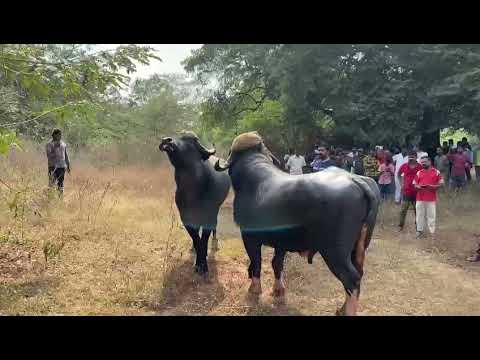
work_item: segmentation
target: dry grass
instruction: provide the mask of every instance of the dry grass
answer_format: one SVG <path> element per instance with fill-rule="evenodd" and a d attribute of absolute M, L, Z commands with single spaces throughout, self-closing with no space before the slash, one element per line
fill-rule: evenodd
<path fill-rule="evenodd" d="M 0 185 L 0 314 L 149 315 L 332 315 L 343 300 L 343 291 L 340 284 L 328 270 L 318 255 L 311 266 L 296 254 L 288 254 L 286 263 L 287 301 L 284 305 L 275 304 L 269 295 L 273 277 L 270 262 L 272 250 L 264 249 L 263 283 L 264 293 L 259 304 L 251 304 L 246 297 L 248 282 L 246 274 L 247 258 L 236 227 L 233 223 L 229 199 L 221 213 L 219 232 L 221 251 L 209 255 L 211 274 L 210 281 L 205 283 L 194 275 L 189 238 L 180 225 L 176 208 L 173 204 L 173 175 L 169 166 L 150 167 L 94 168 L 86 163 L 76 162 L 73 174 L 67 178 L 64 202 L 49 201 L 45 189 L 46 181 L 42 158 L 29 151 L 12 156 L 0 164 L 0 177 L 7 185 Z M 443 194 L 439 209 L 439 231 L 437 240 L 415 240 L 413 228 L 400 235 L 394 232 L 399 208 L 387 204 L 383 209 L 372 248 L 368 253 L 361 300 L 361 315 L 480 315 L 480 266 L 464 261 L 478 242 L 477 233 L 480 192 L 473 189 L 470 193 L 456 196 Z M 413 215 L 409 214 L 408 227 L 412 228 Z M 15 206 L 9 208 L 8 203 L 12 204 L 17 191 Z"/>

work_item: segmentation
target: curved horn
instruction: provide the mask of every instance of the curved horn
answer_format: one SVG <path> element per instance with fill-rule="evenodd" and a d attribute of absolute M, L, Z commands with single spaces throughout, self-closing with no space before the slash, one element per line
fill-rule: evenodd
<path fill-rule="evenodd" d="M 217 171 L 224 171 L 228 169 L 230 167 L 231 163 L 231 159 L 232 155 L 231 150 L 227 159 L 224 164 L 225 165 L 221 165 L 220 162 L 221 159 L 219 159 L 215 162 L 214 169 Z"/>
<path fill-rule="evenodd" d="M 270 157 L 274 165 L 275 165 L 280 168 L 282 167 L 280 162 L 266 146 L 262 141 L 261 148 L 262 146 L 262 152 L 269 157 Z"/>
<path fill-rule="evenodd" d="M 198 139 L 195 139 L 195 144 L 200 153 L 203 160 L 207 160 L 208 158 L 216 153 L 216 150 L 214 149 L 208 149 L 201 145 Z"/>

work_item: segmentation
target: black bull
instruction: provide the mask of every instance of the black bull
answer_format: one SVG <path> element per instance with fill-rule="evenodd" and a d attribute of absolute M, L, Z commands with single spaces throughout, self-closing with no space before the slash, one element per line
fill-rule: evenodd
<path fill-rule="evenodd" d="M 230 188 L 230 180 L 227 174 L 216 172 L 214 168 L 214 161 L 218 160 L 213 156 L 215 149 L 209 150 L 203 147 L 194 134 L 189 134 L 174 138 L 169 137 L 163 138 L 159 146 L 160 150 L 166 152 L 175 170 L 175 181 L 177 186 L 175 196 L 175 200 L 182 222 L 192 239 L 196 255 L 195 271 L 201 274 L 208 273 L 207 257 L 208 243 L 210 235 L 213 230 L 214 245 L 215 249 L 217 245 L 216 235 L 217 219 L 220 207 L 226 198 Z"/>
<path fill-rule="evenodd" d="M 252 281 L 250 291 L 260 293 L 261 289 L 259 278 L 261 273 L 261 245 L 268 245 L 275 249 L 272 265 L 275 276 L 274 295 L 281 296 L 284 292 L 282 275 L 285 252 L 298 252 L 308 256 L 309 264 L 317 251 L 321 254 L 331 272 L 341 281 L 347 294 L 347 299 L 342 311 L 351 297 L 358 299 L 363 271 L 365 252 L 370 242 L 376 221 L 380 199 L 378 186 L 373 179 L 351 174 L 343 170 L 331 168 L 318 173 L 294 176 L 287 174 L 276 167 L 272 162 L 279 162 L 264 147 L 263 143 L 253 148 L 232 154 L 227 165 L 235 194 L 234 205 L 234 219 L 240 228 L 244 245 L 250 259 L 248 274 Z M 216 170 L 221 171 L 226 169 L 217 162 L 215 166 Z M 351 313 L 356 313 L 356 302 Z"/>

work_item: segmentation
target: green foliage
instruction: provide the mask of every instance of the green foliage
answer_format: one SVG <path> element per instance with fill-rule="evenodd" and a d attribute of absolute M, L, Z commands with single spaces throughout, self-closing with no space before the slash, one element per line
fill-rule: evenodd
<path fill-rule="evenodd" d="M 136 70 L 136 63 L 147 64 L 152 59 L 159 59 L 153 52 L 152 48 L 132 45 L 120 46 L 112 52 L 106 51 L 92 53 L 88 46 L 75 44 L 53 45 L 1 44 L 0 52 L 0 129 L 8 129 L 40 140 L 54 124 L 65 125 L 66 120 L 77 117 L 89 118 L 101 109 L 115 91 L 129 84 L 129 75 Z"/>
<path fill-rule="evenodd" d="M 196 51 L 184 62 L 185 68 L 203 82 L 216 77 L 219 89 L 205 102 L 203 118 L 209 118 L 209 125 L 227 129 L 238 129 L 245 113 L 259 112 L 264 101 L 279 101 L 283 109 L 283 116 L 277 125 L 281 127 L 290 142 L 301 139 L 308 143 L 333 136 L 338 142 L 349 143 L 378 142 L 403 143 L 408 136 L 429 134 L 445 127 L 464 128 L 473 133 L 480 133 L 480 124 L 475 117 L 479 110 L 480 90 L 480 45 L 412 44 L 298 44 L 246 45 L 205 45 Z M 322 121 L 329 126 L 321 126 Z"/>

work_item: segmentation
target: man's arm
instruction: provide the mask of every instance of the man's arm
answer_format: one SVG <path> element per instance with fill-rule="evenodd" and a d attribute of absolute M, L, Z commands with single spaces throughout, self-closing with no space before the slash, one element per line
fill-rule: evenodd
<path fill-rule="evenodd" d="M 67 149 L 65 146 L 65 159 L 67 167 L 67 170 L 70 174 L 70 163 L 68 155 Z"/>

